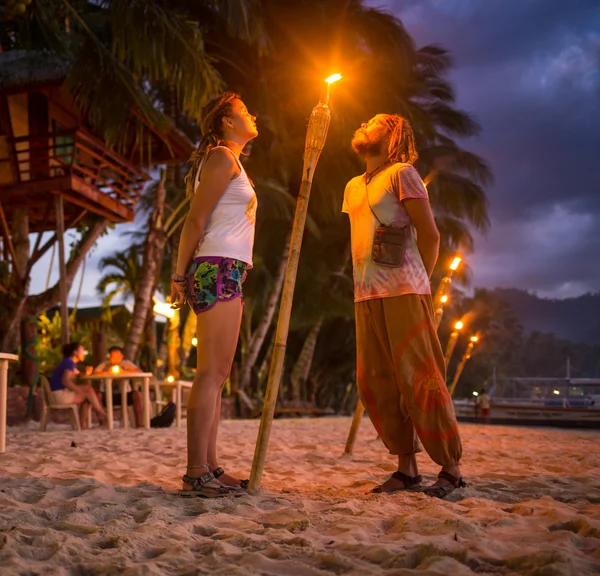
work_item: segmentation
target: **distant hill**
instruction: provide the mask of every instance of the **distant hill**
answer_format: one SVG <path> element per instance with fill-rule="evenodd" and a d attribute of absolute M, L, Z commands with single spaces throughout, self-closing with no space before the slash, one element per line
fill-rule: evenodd
<path fill-rule="evenodd" d="M 517 289 L 496 288 L 492 291 L 510 303 L 513 309 L 519 318 L 527 333 L 535 331 L 555 334 L 560 338 L 567 339 L 573 342 L 592 344 L 600 344 L 600 293 L 586 294 L 576 298 L 557 300 L 540 298 L 535 295 L 525 291 Z"/>

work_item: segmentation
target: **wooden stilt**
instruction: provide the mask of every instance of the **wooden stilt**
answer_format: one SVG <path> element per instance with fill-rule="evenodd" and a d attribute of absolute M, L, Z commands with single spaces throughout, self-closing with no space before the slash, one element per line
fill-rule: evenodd
<path fill-rule="evenodd" d="M 61 194 L 57 194 L 55 199 L 57 230 L 57 236 L 59 251 L 59 290 L 61 307 L 60 308 L 61 320 L 62 324 L 61 331 L 61 341 L 63 345 L 69 342 L 68 307 L 68 294 L 66 282 L 65 248 L 64 245 L 64 213 L 63 198 Z"/>

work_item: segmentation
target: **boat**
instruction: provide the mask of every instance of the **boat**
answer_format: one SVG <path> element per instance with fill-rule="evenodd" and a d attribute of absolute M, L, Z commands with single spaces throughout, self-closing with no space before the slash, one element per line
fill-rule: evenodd
<path fill-rule="evenodd" d="M 542 426 L 556 426 L 572 428 L 600 428 L 600 379 L 582 378 L 510 378 L 499 380 L 493 384 L 489 392 L 490 398 L 490 414 L 487 421 L 492 424 Z M 477 409 L 477 390 L 470 398 L 454 399 L 454 405 L 458 420 L 465 422 L 482 422 Z"/>

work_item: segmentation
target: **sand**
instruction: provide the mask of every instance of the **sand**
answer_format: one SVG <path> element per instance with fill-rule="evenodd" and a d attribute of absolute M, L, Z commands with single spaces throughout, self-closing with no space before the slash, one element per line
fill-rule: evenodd
<path fill-rule="evenodd" d="M 391 496 L 365 494 L 394 469 L 394 460 L 381 444 L 368 420 L 363 421 L 354 455 L 341 457 L 350 421 L 346 418 L 277 420 L 273 426 L 269 457 L 260 494 L 218 500 L 182 499 L 175 496 L 185 462 L 185 428 L 73 432 L 56 426 L 46 434 L 23 428 L 9 428 L 7 452 L 0 456 L 0 574 L 116 575 L 197 574 L 314 576 L 319 575 L 411 575 L 523 574 L 541 576 L 600 574 L 600 432 L 461 425 L 465 450 L 463 472 L 469 487 L 456 491 L 444 502 L 416 493 L 401 493 Z M 229 472 L 248 477 L 258 425 L 258 421 L 224 421 L 221 434 L 222 466 Z M 419 463 L 428 483 L 433 481 L 437 470 L 426 455 L 419 454 Z"/>

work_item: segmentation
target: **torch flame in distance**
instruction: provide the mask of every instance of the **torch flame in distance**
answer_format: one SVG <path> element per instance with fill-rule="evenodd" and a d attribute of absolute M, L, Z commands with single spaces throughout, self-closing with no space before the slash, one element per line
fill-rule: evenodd
<path fill-rule="evenodd" d="M 458 321 L 457 323 L 456 321 L 455 327 L 454 325 L 455 330 L 460 330 L 462 329 L 464 325 L 462 321 Z"/>
<path fill-rule="evenodd" d="M 454 271 L 457 269 L 462 259 L 462 258 L 458 256 L 454 258 L 450 266 L 450 269 Z"/>
<path fill-rule="evenodd" d="M 341 79 L 342 78 L 341 74 L 337 73 L 335 74 L 334 74 L 325 79 L 325 83 L 326 82 L 329 84 L 331 84 Z"/>

